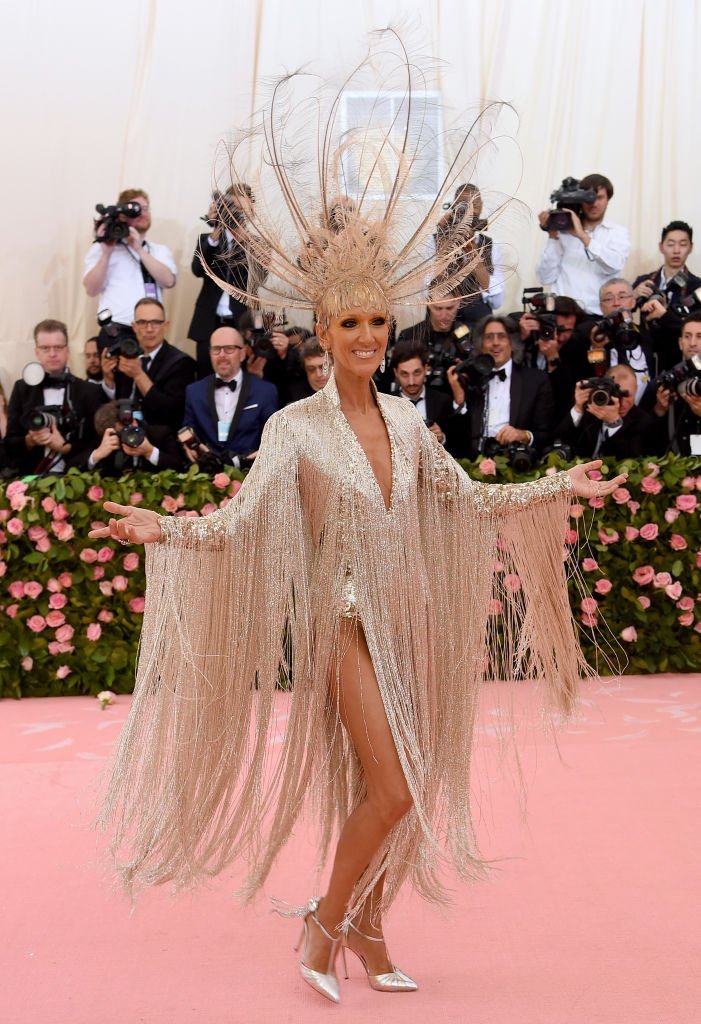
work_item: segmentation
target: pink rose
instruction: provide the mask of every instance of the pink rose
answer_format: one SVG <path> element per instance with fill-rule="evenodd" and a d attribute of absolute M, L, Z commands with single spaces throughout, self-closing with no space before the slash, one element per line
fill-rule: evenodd
<path fill-rule="evenodd" d="M 224 489 L 228 487 L 230 482 L 229 478 L 227 474 L 223 472 L 218 472 L 220 473 L 215 474 L 212 480 L 212 484 L 219 489 Z"/>
<path fill-rule="evenodd" d="M 104 578 L 105 574 L 105 569 L 102 565 L 97 565 L 93 567 L 92 580 L 100 580 Z"/>
<path fill-rule="evenodd" d="M 225 508 L 232 501 L 231 497 L 227 496 L 225 496 L 219 503 L 219 508 Z"/>
<path fill-rule="evenodd" d="M 73 538 L 74 534 L 74 529 L 69 523 L 61 521 L 54 521 L 51 525 L 52 530 L 59 541 L 65 542 Z"/>
<path fill-rule="evenodd" d="M 67 677 L 71 672 L 71 668 L 65 664 L 60 666 L 57 670 L 56 675 L 58 679 L 63 679 Z"/>
<path fill-rule="evenodd" d="M 632 515 L 635 516 L 640 508 L 640 503 L 632 500 L 627 503 L 627 507 L 628 507 Z"/>
<path fill-rule="evenodd" d="M 630 500 L 631 496 L 629 491 L 625 488 L 617 488 L 612 495 L 613 500 L 618 504 L 625 504 Z"/>
<path fill-rule="evenodd" d="M 230 495 L 232 496 L 236 495 L 241 488 L 242 484 L 241 480 L 235 479 L 231 483 L 229 490 Z"/>
<path fill-rule="evenodd" d="M 595 614 L 598 608 L 598 603 L 593 597 L 587 597 L 582 600 L 580 604 L 581 611 L 586 614 Z"/>
<path fill-rule="evenodd" d="M 598 617 L 596 613 L 583 612 L 581 616 L 581 621 L 584 626 L 592 628 L 596 627 L 598 623 Z"/>
<path fill-rule="evenodd" d="M 647 585 L 652 582 L 655 576 L 654 567 L 647 565 L 636 568 L 632 575 L 633 581 L 640 585 Z"/>
<path fill-rule="evenodd" d="M 640 595 L 637 599 L 642 608 L 646 610 L 649 608 L 651 603 L 650 598 L 645 595 Z"/>
<path fill-rule="evenodd" d="M 10 509 L 0 509 L 0 522 L 5 522 L 10 516 Z"/>
<path fill-rule="evenodd" d="M 202 507 L 201 511 L 201 515 L 207 515 L 216 510 L 218 506 L 215 503 L 209 502 Z"/>
<path fill-rule="evenodd" d="M 668 597 L 676 601 L 681 597 L 683 591 L 682 584 L 678 581 L 677 581 L 664 587 L 665 592 Z"/>
<path fill-rule="evenodd" d="M 143 613 L 145 605 L 145 597 L 137 597 L 130 600 L 128 604 L 131 611 L 138 613 Z"/>
<path fill-rule="evenodd" d="M 658 464 L 652 462 L 648 462 L 646 467 L 649 471 L 649 476 L 653 477 L 653 478 L 658 476 L 660 472 L 660 468 Z"/>
<path fill-rule="evenodd" d="M 682 611 L 689 611 L 694 609 L 695 602 L 693 598 L 689 596 L 686 596 L 681 598 L 677 603 L 677 608 Z"/>
<path fill-rule="evenodd" d="M 22 511 L 28 503 L 29 503 L 30 499 L 24 495 L 15 495 L 10 501 L 10 505 L 13 511 Z"/>
<path fill-rule="evenodd" d="M 658 537 L 659 531 L 657 524 L 651 523 L 647 523 L 640 528 L 640 536 L 643 540 L 650 541 L 654 540 Z"/>
<path fill-rule="evenodd" d="M 46 537 L 47 536 L 47 532 L 45 528 L 37 524 L 33 524 L 28 528 L 27 534 L 30 541 L 35 542 Z"/>
<path fill-rule="evenodd" d="M 128 586 L 128 581 L 126 577 L 122 575 L 115 575 L 112 581 L 112 586 L 115 591 L 122 592 L 126 590 Z"/>
<path fill-rule="evenodd" d="M 577 519 L 583 515 L 584 511 L 584 507 L 580 504 L 572 504 L 570 507 L 570 517 Z"/>
<path fill-rule="evenodd" d="M 48 644 L 49 653 L 53 656 L 57 656 L 59 654 L 68 653 L 72 653 L 75 649 L 73 645 L 67 642 L 63 643 L 54 641 Z"/>
<path fill-rule="evenodd" d="M 609 579 L 604 578 L 600 578 L 596 583 L 594 588 L 597 593 L 604 595 L 609 593 L 612 589 L 612 584 Z"/>
<path fill-rule="evenodd" d="M 21 668 L 25 671 L 31 671 L 34 663 L 33 658 L 29 656 L 24 656 L 20 662 Z"/>
<path fill-rule="evenodd" d="M 675 533 L 671 535 L 670 542 L 670 546 L 673 550 L 678 551 L 685 550 L 688 546 L 685 538 L 681 535 Z"/>
<path fill-rule="evenodd" d="M 1 561 L 0 562 L 0 578 L 4 577 L 6 575 L 7 569 L 7 563 L 3 560 Z"/>
<path fill-rule="evenodd" d="M 8 591 L 11 597 L 17 599 L 21 599 L 25 594 L 25 584 L 21 581 L 12 581 L 8 587 Z"/>
<path fill-rule="evenodd" d="M 59 520 L 63 520 L 68 518 L 69 514 L 68 510 L 64 504 L 57 504 L 53 512 L 53 518 Z"/>
<path fill-rule="evenodd" d="M 662 489 L 662 483 L 657 479 L 650 475 L 647 475 L 641 480 L 640 487 L 643 492 L 655 495 L 659 493 Z"/>
<path fill-rule="evenodd" d="M 94 549 L 90 548 L 84 548 L 80 553 L 80 559 L 84 562 L 89 564 L 97 561 L 98 553 Z"/>
<path fill-rule="evenodd" d="M 53 594 L 61 592 L 62 586 L 59 579 L 51 577 L 47 582 L 46 587 L 47 591 Z"/>
<path fill-rule="evenodd" d="M 177 516 L 187 518 L 199 518 L 199 513 L 195 510 L 179 510 L 176 514 Z"/>
<path fill-rule="evenodd" d="M 24 531 L 24 523 L 20 519 L 13 517 L 7 521 L 7 531 L 14 536 L 21 536 Z"/>
<path fill-rule="evenodd" d="M 631 542 L 637 539 L 640 531 L 636 528 L 628 525 L 625 529 L 625 537 L 627 541 Z"/>
<path fill-rule="evenodd" d="M 675 502 L 676 508 L 683 512 L 694 512 L 696 509 L 698 504 L 698 500 L 694 494 L 681 494 L 676 497 Z M 8 524 L 8 531 L 10 528 L 11 520 Z"/>
<path fill-rule="evenodd" d="M 36 550 L 41 553 L 45 553 L 51 550 L 52 544 L 48 537 L 40 539 L 36 544 Z"/>
<path fill-rule="evenodd" d="M 667 572 L 659 572 L 654 575 L 653 583 L 655 587 L 660 589 L 672 584 L 672 579 L 671 574 Z"/>
<path fill-rule="evenodd" d="M 38 633 L 42 631 L 47 625 L 45 618 L 40 615 L 32 615 L 26 622 L 28 628 L 32 631 Z"/>
<path fill-rule="evenodd" d="M 106 580 L 102 580 L 99 584 L 99 589 L 103 596 L 112 596 L 112 583 Z"/>
<path fill-rule="evenodd" d="M 123 566 L 126 571 L 130 572 L 136 570 L 139 565 L 139 555 L 135 552 L 128 552 L 123 559 Z"/>
<path fill-rule="evenodd" d="M 90 641 L 95 641 L 99 640 L 102 632 L 102 628 L 98 622 L 94 622 L 89 624 L 86 631 L 87 639 Z"/>
<path fill-rule="evenodd" d="M 576 530 L 572 529 L 565 530 L 565 536 L 564 540 L 566 544 L 573 545 L 577 543 L 578 538 L 578 534 Z"/>
<path fill-rule="evenodd" d="M 497 599 L 493 599 L 489 601 L 488 608 L 488 616 L 499 616 L 502 612 L 502 602 Z"/>
<path fill-rule="evenodd" d="M 604 497 L 593 497 L 588 500 L 589 507 L 596 509 L 604 508 Z"/>
<path fill-rule="evenodd" d="M 504 584 L 506 588 L 512 592 L 516 592 L 521 588 L 522 584 L 519 576 L 513 573 L 504 575 Z"/>
<path fill-rule="evenodd" d="M 68 599 L 64 593 L 52 593 L 49 599 L 49 607 L 52 609 L 61 609 L 68 603 Z"/>
<path fill-rule="evenodd" d="M 701 551 L 700 551 L 696 553 L 696 566 L 697 568 L 701 568 Z"/>
<path fill-rule="evenodd" d="M 700 620 L 695 624 L 694 629 L 694 631 L 701 634 L 701 620 Z"/>
<path fill-rule="evenodd" d="M 64 572 L 59 575 L 58 579 L 61 585 L 65 588 L 71 587 L 73 581 L 71 573 L 67 572 Z"/>
<path fill-rule="evenodd" d="M 161 507 L 167 512 L 172 514 L 177 511 L 178 507 L 177 501 L 173 497 L 166 495 L 161 502 Z"/>
<path fill-rule="evenodd" d="M 598 563 L 595 559 L 591 558 L 585 558 L 582 563 L 582 567 L 584 571 L 588 572 L 592 572 L 598 570 Z"/>
<path fill-rule="evenodd" d="M 5 494 L 9 501 L 11 499 L 17 495 L 23 495 L 26 491 L 28 487 L 27 483 L 17 480 L 16 480 L 9 483 L 5 489 Z"/>
<path fill-rule="evenodd" d="M 637 641 L 637 631 L 634 626 L 630 626 L 625 628 L 621 631 L 620 635 L 623 640 L 627 642 L 633 642 Z"/>
<path fill-rule="evenodd" d="M 483 475 L 496 475 L 496 464 L 494 460 L 490 458 L 485 458 L 479 463 L 478 470 Z"/>
<path fill-rule="evenodd" d="M 56 502 L 54 498 L 50 496 L 47 496 L 42 499 L 41 504 L 43 510 L 49 514 L 52 514 L 56 507 Z"/>
<path fill-rule="evenodd" d="M 681 487 L 687 489 L 693 490 L 695 487 L 696 481 L 693 476 L 687 476 L 682 479 L 681 483 Z"/>
<path fill-rule="evenodd" d="M 97 618 L 102 622 L 107 623 L 111 622 L 114 617 L 114 613 L 106 609 L 102 609 L 98 614 Z"/>
<path fill-rule="evenodd" d="M 664 517 L 666 522 L 670 524 L 674 522 L 680 515 L 680 510 L 672 508 L 665 509 Z"/>
<path fill-rule="evenodd" d="M 93 485 L 88 489 L 87 494 L 87 498 L 92 501 L 97 501 L 101 500 L 104 496 L 104 492 L 103 488 L 96 485 Z"/>
<path fill-rule="evenodd" d="M 606 530 L 599 530 L 598 535 L 601 542 L 605 545 L 613 544 L 619 540 L 619 535 L 617 531 L 613 530 L 608 531 Z"/>
<path fill-rule="evenodd" d="M 55 636 L 57 641 L 61 643 L 65 643 L 71 640 L 74 634 L 74 628 L 67 624 L 66 624 L 59 627 L 56 631 Z"/>
<path fill-rule="evenodd" d="M 36 581 L 27 582 L 24 587 L 25 596 L 35 601 L 43 591 L 43 586 Z"/>
<path fill-rule="evenodd" d="M 129 504 L 133 505 L 137 505 L 143 500 L 143 496 L 141 492 L 134 491 L 130 496 L 129 500 Z"/>
<path fill-rule="evenodd" d="M 46 622 L 49 627 L 56 629 L 65 623 L 65 615 L 62 611 L 54 610 L 48 613 L 46 617 Z"/>
<path fill-rule="evenodd" d="M 114 551 L 111 547 L 104 546 L 98 551 L 97 556 L 97 560 L 101 563 L 105 563 L 111 560 L 114 556 Z"/>
<path fill-rule="evenodd" d="M 6 615 L 11 618 L 14 619 L 17 615 L 19 608 L 19 604 L 12 604 L 7 606 L 5 610 Z"/>
<path fill-rule="evenodd" d="M 492 564 L 492 568 L 493 572 L 502 572 L 504 568 L 503 562 L 499 560 L 494 560 Z"/>
<path fill-rule="evenodd" d="M 693 612 L 685 612 L 678 616 L 678 621 L 682 626 L 687 627 L 692 626 L 694 621 L 694 617 Z"/>

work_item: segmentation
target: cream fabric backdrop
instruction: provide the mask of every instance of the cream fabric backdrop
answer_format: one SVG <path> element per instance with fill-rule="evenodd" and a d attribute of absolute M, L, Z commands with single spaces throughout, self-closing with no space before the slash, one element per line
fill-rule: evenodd
<path fill-rule="evenodd" d="M 521 201 L 495 228 L 494 235 L 512 246 L 518 261 L 504 309 L 517 308 L 521 286 L 535 283 L 533 267 L 543 241 L 534 216 L 565 174 L 606 173 L 616 185 L 610 218 L 629 227 L 634 239 L 628 274 L 656 266 L 658 228 L 673 217 L 699 222 L 699 151 L 696 113 L 701 107 L 701 85 L 696 71 L 701 45 L 701 17 L 697 0 L 589 0 L 584 4 L 557 0 L 429 0 L 398 3 L 366 0 L 353 8 L 344 0 L 257 1 L 121 0 L 120 5 L 71 0 L 57 4 L 44 0 L 0 0 L 0 61 L 3 103 L 3 236 L 0 278 L 0 379 L 7 390 L 32 353 L 31 328 L 46 315 L 67 321 L 71 336 L 73 369 L 82 373 L 82 341 L 94 331 L 95 301 L 87 299 L 81 285 L 83 256 L 90 243 L 94 203 L 114 201 L 120 187 L 144 187 L 151 195 L 153 222 L 150 238 L 170 245 L 180 268 L 178 285 L 166 297 L 172 340 L 183 345 L 198 285 L 188 267 L 207 202 L 216 143 L 263 101 L 270 77 L 323 57 L 343 69 L 363 53 L 366 31 L 394 22 L 412 46 L 445 62 L 438 81 L 449 113 L 495 98 L 512 103 L 520 119 L 508 113 L 502 126 L 517 139 L 498 146 L 481 172 L 480 184 L 508 190 Z"/>

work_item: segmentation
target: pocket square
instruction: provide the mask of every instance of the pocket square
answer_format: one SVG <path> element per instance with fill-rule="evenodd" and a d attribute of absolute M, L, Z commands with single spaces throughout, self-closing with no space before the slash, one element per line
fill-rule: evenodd
<path fill-rule="evenodd" d="M 245 411 L 253 409 L 258 408 L 258 403 L 254 403 L 244 407 L 242 411 Z"/>

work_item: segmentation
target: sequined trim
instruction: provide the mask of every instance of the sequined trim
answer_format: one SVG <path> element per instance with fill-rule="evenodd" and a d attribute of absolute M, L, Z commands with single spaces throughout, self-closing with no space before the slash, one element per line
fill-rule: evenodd
<path fill-rule="evenodd" d="M 340 616 L 347 619 L 356 619 L 358 614 L 355 586 L 355 581 L 350 566 L 346 566 L 345 576 L 341 591 Z"/>

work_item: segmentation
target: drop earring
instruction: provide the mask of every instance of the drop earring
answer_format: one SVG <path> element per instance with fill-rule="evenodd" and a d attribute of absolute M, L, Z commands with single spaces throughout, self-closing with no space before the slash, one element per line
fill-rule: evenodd
<path fill-rule="evenodd" d="M 330 365 L 329 350 L 325 348 L 324 353 L 322 365 L 322 369 L 324 376 L 328 376 L 330 373 Z"/>
<path fill-rule="evenodd" d="M 384 373 L 386 368 L 386 360 L 385 355 L 383 355 L 379 368 L 380 373 Z"/>

